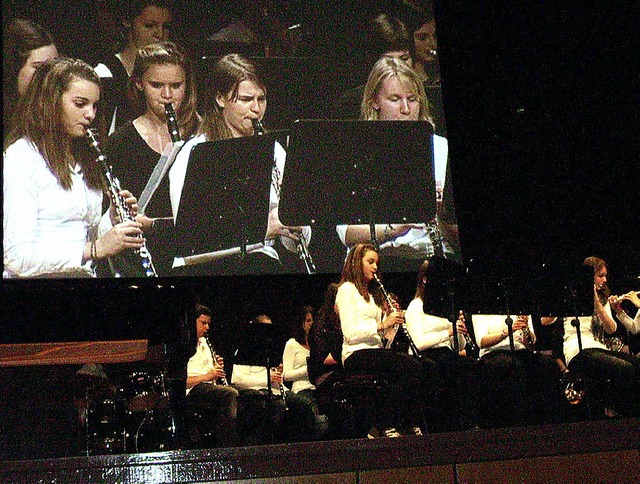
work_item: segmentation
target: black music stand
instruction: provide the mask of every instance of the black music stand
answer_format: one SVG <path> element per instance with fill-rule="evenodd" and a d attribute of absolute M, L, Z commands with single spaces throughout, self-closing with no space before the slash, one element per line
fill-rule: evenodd
<path fill-rule="evenodd" d="M 245 258 L 248 245 L 263 242 L 266 233 L 274 152 L 274 138 L 268 135 L 200 143 L 194 147 L 190 155 L 175 225 L 176 251 L 186 263 L 186 272 L 190 273 L 189 269 L 202 265 L 197 273 L 209 273 L 213 269 L 211 264 L 216 258 L 198 257 L 204 254 L 215 254 L 231 249 L 233 253 L 225 255 L 223 259 L 235 259 L 239 268 Z"/>
<path fill-rule="evenodd" d="M 373 230 L 376 223 L 425 223 L 433 219 L 436 213 L 432 128 L 428 122 L 414 121 L 376 121 L 298 120 L 292 126 L 286 167 L 283 176 L 279 209 L 280 220 L 286 225 L 310 225 L 313 231 L 342 224 L 368 224 Z"/>

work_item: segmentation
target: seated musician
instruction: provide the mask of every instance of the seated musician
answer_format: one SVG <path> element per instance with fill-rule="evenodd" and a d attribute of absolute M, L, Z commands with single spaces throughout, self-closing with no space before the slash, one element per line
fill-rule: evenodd
<path fill-rule="evenodd" d="M 640 359 L 631 355 L 624 351 L 625 346 L 617 332 L 617 323 L 612 316 L 609 295 L 607 263 L 601 258 L 592 256 L 585 259 L 583 265 L 593 271 L 593 313 L 575 318 L 542 317 L 543 324 L 562 324 L 564 332 L 563 339 L 563 349 L 564 357 L 569 374 L 584 376 L 590 381 L 589 392 L 598 396 L 603 403 L 603 410 L 606 415 L 640 416 Z M 614 309 L 616 301 L 612 300 Z"/>
<path fill-rule="evenodd" d="M 297 316 L 293 323 L 292 337 L 286 342 L 283 354 L 282 361 L 283 366 L 282 373 L 282 378 L 286 383 L 291 385 L 291 391 L 304 398 L 308 399 L 311 405 L 316 409 L 315 387 L 309 378 L 307 361 L 309 357 L 310 353 L 308 337 L 311 326 L 314 324 L 313 309 L 311 306 L 304 306 L 297 314 Z"/>
<path fill-rule="evenodd" d="M 336 305 L 343 335 L 342 359 L 345 371 L 359 373 L 372 373 L 379 376 L 385 383 L 377 402 L 377 425 L 381 435 L 387 437 L 397 437 L 403 434 L 412 435 L 422 435 L 425 378 L 423 367 L 417 359 L 412 356 L 383 348 L 382 335 L 397 324 L 404 324 L 404 319 L 401 311 L 395 311 L 383 318 L 382 308 L 373 297 L 375 276 L 378 270 L 379 254 L 372 244 L 357 244 L 349 253 L 343 269 L 341 281 L 336 297 Z"/>
<path fill-rule="evenodd" d="M 242 439 L 246 445 L 263 443 L 303 441 L 313 439 L 316 420 L 312 405 L 308 400 L 287 389 L 283 384 L 282 373 L 282 365 L 277 363 L 282 352 L 275 347 L 272 320 L 268 315 L 260 314 L 244 330 L 243 339 L 235 353 L 231 382 L 233 386 L 239 390 L 239 404 L 238 421 Z"/>
<path fill-rule="evenodd" d="M 425 313 L 424 307 L 430 260 L 425 260 L 419 268 L 415 295 L 405 313 L 406 328 L 422 355 L 436 363 L 438 378 L 436 384 L 435 421 L 432 425 L 433 430 L 457 430 L 461 425 L 466 428 L 473 427 L 473 414 L 477 404 L 477 393 L 474 363 L 474 359 L 464 355 L 468 340 L 472 347 L 476 345 L 466 326 L 464 316 L 461 310 L 456 323 L 459 355 L 454 352 L 453 325 L 448 319 Z"/>
<path fill-rule="evenodd" d="M 172 212 L 175 221 L 179 210 L 189 158 L 193 147 L 199 143 L 252 136 L 259 130 L 267 107 L 266 87 L 260 78 L 256 66 L 249 60 L 238 54 L 230 54 L 221 58 L 214 67 L 211 78 L 212 95 L 205 99 L 205 112 L 197 135 L 184 145 L 169 173 Z M 274 145 L 274 163 L 271 184 L 267 230 L 263 241 L 251 242 L 247 250 L 252 266 L 246 271 L 252 273 L 281 272 L 281 258 L 287 257 L 287 253 L 297 254 L 302 233 L 307 244 L 311 235 L 310 228 L 284 226 L 280 221 L 278 214 L 278 207 L 286 154 L 280 143 L 276 141 Z M 217 259 L 211 270 L 217 273 L 235 273 L 239 272 L 237 259 Z M 276 242 L 280 243 L 287 249 L 278 251 Z"/>
<path fill-rule="evenodd" d="M 433 134 L 433 150 L 435 173 L 437 212 L 436 219 L 427 223 L 395 223 L 379 224 L 375 226 L 375 237 L 380 246 L 381 254 L 385 256 L 388 270 L 413 271 L 417 260 L 423 260 L 434 255 L 444 255 L 448 258 L 455 258 L 459 253 L 457 231 L 457 225 L 454 214 L 447 214 L 450 200 L 443 199 L 446 174 L 447 170 L 448 148 L 447 139 Z M 371 71 L 365 88 L 362 102 L 361 119 L 366 120 L 395 121 L 431 121 L 429 110 L 423 84 L 412 69 L 406 63 L 383 56 L 376 63 Z M 340 240 L 348 248 L 371 240 L 371 231 L 369 225 L 339 225 L 337 229 Z"/>
<path fill-rule="evenodd" d="M 128 96 L 132 113 L 136 113 L 135 119 L 123 123 L 104 143 L 104 152 L 121 184 L 132 192 L 136 197 L 140 198 L 161 156 L 178 138 L 185 140 L 193 136 L 199 126 L 199 117 L 196 111 L 197 102 L 195 81 L 190 60 L 183 48 L 171 42 L 151 44 L 137 50 L 128 89 Z M 172 243 L 173 231 L 168 177 L 164 176 L 144 210 L 136 219 L 143 225 L 148 248 L 151 253 L 156 272 L 160 275 L 167 275 L 170 271 L 174 256 Z M 175 110 L 178 133 L 170 134 L 169 117 L 166 112 L 167 103 Z"/>
<path fill-rule="evenodd" d="M 472 317 L 475 336 L 480 348 L 480 382 L 482 390 L 482 411 L 484 419 L 491 425 L 521 425 L 525 423 L 544 423 L 553 420 L 556 407 L 548 403 L 558 401 L 561 395 L 557 387 L 560 376 L 560 371 L 553 357 L 532 351 L 536 340 L 532 318 L 528 315 L 518 315 L 514 318 L 503 315 L 474 314 Z M 512 335 L 511 337 L 508 322 L 512 324 Z"/>
<path fill-rule="evenodd" d="M 343 337 L 340 327 L 340 321 L 335 311 L 335 300 L 339 284 L 331 283 L 326 289 L 323 303 L 318 313 L 317 319 L 311 327 L 309 334 L 309 352 L 310 350 L 308 369 L 309 378 L 316 388 L 319 401 L 325 401 L 327 393 L 335 382 L 339 381 L 342 370 L 342 361 L 341 357 Z"/>
<path fill-rule="evenodd" d="M 238 445 L 238 439 L 236 425 L 238 391 L 227 383 L 223 359 L 217 355 L 210 345 L 210 329 L 212 312 L 207 306 L 199 305 L 195 309 L 197 340 L 195 352 L 188 361 L 186 386 L 187 400 L 191 410 L 198 412 L 203 418 L 210 421 L 212 433 L 217 440 L 217 444 L 224 447 Z M 207 429 L 197 428 L 190 430 L 190 434 L 199 432 L 204 433 Z"/>
<path fill-rule="evenodd" d="M 3 156 L 3 278 L 24 277 L 95 277 L 95 262 L 122 253 L 140 249 L 143 245 L 141 225 L 131 220 L 119 220 L 115 203 L 111 203 L 109 210 L 102 217 L 103 187 L 100 171 L 84 140 L 87 129 L 94 120 L 101 90 L 98 77 L 90 66 L 78 59 L 57 58 L 48 60 L 37 69 L 16 109 L 12 131 L 7 134 Z M 119 207 L 135 214 L 138 200 L 127 191 L 121 191 Z"/>

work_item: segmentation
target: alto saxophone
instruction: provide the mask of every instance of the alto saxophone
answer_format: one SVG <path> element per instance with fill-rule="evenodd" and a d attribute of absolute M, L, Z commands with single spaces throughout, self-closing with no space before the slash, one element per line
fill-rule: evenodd
<path fill-rule="evenodd" d="M 95 134 L 91 129 L 87 129 L 86 134 L 89 144 L 93 148 L 97 155 L 96 161 L 100 167 L 110 198 L 116 209 L 116 215 L 119 223 L 131 220 L 135 220 L 133 212 L 124 199 L 120 194 L 121 189 L 119 181 L 113 174 L 112 169 L 107 163 L 107 159 L 100 147 L 99 143 Z M 138 269 L 127 275 L 136 276 L 140 276 L 140 269 L 145 277 L 158 277 L 150 254 L 143 240 L 142 246 L 134 251 L 139 258 L 139 262 Z M 123 274 L 116 266 L 114 261 L 110 260 L 111 269 L 115 277 L 121 277 Z"/>

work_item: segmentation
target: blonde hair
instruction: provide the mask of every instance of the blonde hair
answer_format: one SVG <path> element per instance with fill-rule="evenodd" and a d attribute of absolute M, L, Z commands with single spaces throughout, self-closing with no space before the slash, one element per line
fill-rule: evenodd
<path fill-rule="evenodd" d="M 178 45 L 172 42 L 161 42 L 150 44 L 138 50 L 128 88 L 128 97 L 135 112 L 136 117 L 142 115 L 146 109 L 146 100 L 143 92 L 137 88 L 136 83 L 141 81 L 145 73 L 154 65 L 174 65 L 179 67 L 185 72 L 185 96 L 176 113 L 182 138 L 187 139 L 194 135 L 198 129 L 199 119 L 197 112 L 197 97 L 194 72 L 186 52 Z"/>
<path fill-rule="evenodd" d="M 419 120 L 427 121 L 434 125 L 430 111 L 423 83 L 419 78 L 415 71 L 404 62 L 390 57 L 382 56 L 375 64 L 370 72 L 364 91 L 363 98 L 361 104 L 361 113 L 360 118 L 363 120 L 380 120 L 380 115 L 379 110 L 374 109 L 373 104 L 380 92 L 385 81 L 393 76 L 397 76 L 402 85 L 417 95 L 420 103 Z"/>

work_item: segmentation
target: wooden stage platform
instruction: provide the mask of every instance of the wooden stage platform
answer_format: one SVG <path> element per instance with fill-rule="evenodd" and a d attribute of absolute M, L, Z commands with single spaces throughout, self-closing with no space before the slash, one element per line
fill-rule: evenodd
<path fill-rule="evenodd" d="M 182 483 L 223 481 L 267 483 L 280 482 L 357 483 L 441 482 L 446 483 L 503 482 L 606 482 L 627 483 L 640 482 L 640 420 L 632 419 L 472 431 L 390 439 L 334 441 L 221 449 L 172 451 L 158 453 L 62 458 L 58 459 L 5 461 L 0 466 L 0 482 L 66 482 L 131 484 L 136 483 Z"/>

